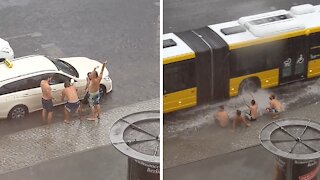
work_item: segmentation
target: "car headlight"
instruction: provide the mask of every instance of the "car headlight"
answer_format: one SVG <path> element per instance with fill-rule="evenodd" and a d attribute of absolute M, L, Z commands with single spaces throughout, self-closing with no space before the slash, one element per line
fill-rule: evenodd
<path fill-rule="evenodd" d="M 9 48 L 5 47 L 4 48 L 3 47 L 1 51 L 6 53 L 10 54 L 10 52 L 11 52 Z"/>

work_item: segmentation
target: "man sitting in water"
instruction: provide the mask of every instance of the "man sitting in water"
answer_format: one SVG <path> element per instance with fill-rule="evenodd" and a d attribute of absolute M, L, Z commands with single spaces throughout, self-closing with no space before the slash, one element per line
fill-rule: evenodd
<path fill-rule="evenodd" d="M 234 132 L 237 125 L 238 124 L 244 124 L 247 126 L 245 127 L 249 127 L 251 126 L 250 123 L 247 123 L 244 117 L 241 116 L 241 111 L 239 110 L 237 110 L 235 116 L 232 117 L 233 123 L 233 127 L 232 132 Z"/>
<path fill-rule="evenodd" d="M 253 100 L 255 99 L 251 100 L 251 105 L 247 105 L 250 111 L 247 117 L 248 120 L 253 121 L 257 120 L 258 110 L 258 105 L 257 105 L 255 100 Z"/>
<path fill-rule="evenodd" d="M 75 113 L 79 112 L 79 117 L 81 120 L 81 111 L 82 111 L 80 107 L 80 102 L 78 97 L 76 88 L 75 87 L 71 85 L 69 81 L 66 81 L 64 84 L 65 89 L 62 92 L 62 102 L 66 96 L 68 100 L 64 108 L 64 121 L 65 123 L 69 123 L 69 113 Z"/>
<path fill-rule="evenodd" d="M 283 109 L 282 105 L 279 100 L 276 99 L 274 94 L 271 94 L 269 97 L 269 107 L 265 109 L 269 112 L 274 114 L 273 115 L 272 118 L 277 118 L 279 117 L 279 113 L 283 111 Z"/>
<path fill-rule="evenodd" d="M 228 126 L 228 119 L 229 121 L 228 113 L 224 110 L 224 106 L 222 105 L 220 106 L 219 107 L 219 111 L 215 113 L 214 117 L 216 122 L 218 122 L 221 127 L 223 127 L 223 128 Z"/>

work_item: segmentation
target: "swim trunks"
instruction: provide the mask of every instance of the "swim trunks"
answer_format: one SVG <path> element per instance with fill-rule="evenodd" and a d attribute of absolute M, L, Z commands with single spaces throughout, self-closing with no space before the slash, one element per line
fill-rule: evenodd
<path fill-rule="evenodd" d="M 52 112 L 53 110 L 53 104 L 52 99 L 47 100 L 42 98 L 42 103 L 43 109 L 44 109 L 49 112 Z"/>
<path fill-rule="evenodd" d="M 71 113 L 74 113 L 79 109 L 80 105 L 80 101 L 79 100 L 75 102 L 67 102 L 65 106 L 66 110 Z"/>
<path fill-rule="evenodd" d="M 100 98 L 100 94 L 98 90 L 97 92 L 91 93 L 89 91 L 89 96 L 88 100 L 90 108 L 91 107 L 93 107 L 99 104 Z"/>

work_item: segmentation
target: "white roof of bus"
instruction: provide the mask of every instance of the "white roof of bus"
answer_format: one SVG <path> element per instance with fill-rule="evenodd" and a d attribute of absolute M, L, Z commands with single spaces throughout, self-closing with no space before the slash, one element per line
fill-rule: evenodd
<path fill-rule="evenodd" d="M 49 60 L 46 57 L 38 55 L 36 56 L 30 56 L 18 58 L 12 61 L 13 65 L 13 67 L 12 68 L 8 68 L 5 63 L 0 63 L 0 81 L 7 79 L 13 78 L 18 76 L 39 71 L 50 70 L 57 70 L 57 67 Z"/>
<path fill-rule="evenodd" d="M 190 53 L 194 53 L 194 51 L 183 41 L 177 36 L 176 35 L 172 33 L 168 33 L 163 35 L 163 40 L 171 39 L 175 41 L 177 44 L 176 46 L 168 47 L 167 48 L 163 48 L 163 59 L 170 57 L 171 57 L 183 54 Z"/>
<path fill-rule="evenodd" d="M 282 13 L 290 14 L 293 17 L 297 27 L 297 29 L 309 28 L 316 27 L 320 27 L 320 5 L 315 6 L 309 5 L 302 5 L 296 6 L 291 8 L 291 11 L 281 10 L 260 14 L 251 16 L 243 17 L 236 21 L 232 21 L 213 25 L 207 26 L 210 28 L 222 37 L 229 45 L 232 44 L 253 40 L 260 38 L 256 36 L 248 30 L 246 26 L 241 27 L 245 27 L 246 31 L 229 35 L 226 35 L 221 32 L 221 29 L 230 27 L 239 26 L 243 24 L 243 20 L 247 20 L 257 19 L 274 15 L 278 15 Z M 266 32 L 279 31 L 283 31 L 286 25 L 288 25 L 288 31 L 292 30 L 292 24 L 286 24 L 281 21 L 277 21 L 269 24 L 271 24 L 270 26 L 267 25 L 263 27 Z M 310 8 L 314 10 L 314 12 L 308 11 Z M 300 11 L 300 14 L 296 13 Z M 307 9 L 305 11 L 302 9 Z M 301 27 L 301 25 L 304 26 L 305 27 Z"/>

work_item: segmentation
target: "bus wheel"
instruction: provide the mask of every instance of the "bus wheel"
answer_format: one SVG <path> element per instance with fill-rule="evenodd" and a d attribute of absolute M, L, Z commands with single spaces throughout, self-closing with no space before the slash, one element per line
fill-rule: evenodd
<path fill-rule="evenodd" d="M 246 79 L 242 81 L 239 87 L 239 94 L 241 94 L 255 92 L 261 87 L 260 80 L 257 78 L 248 78 L 250 79 Z"/>

